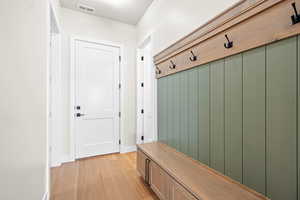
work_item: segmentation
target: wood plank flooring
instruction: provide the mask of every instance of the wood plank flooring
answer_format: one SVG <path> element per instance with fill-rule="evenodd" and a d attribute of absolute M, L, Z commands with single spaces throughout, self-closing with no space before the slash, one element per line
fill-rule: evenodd
<path fill-rule="evenodd" d="M 125 154 L 115 154 L 95 157 L 79 160 L 75 162 L 63 164 L 62 166 L 51 169 L 51 192 L 50 199 L 53 200 L 159 200 L 156 196 L 145 184 L 136 171 L 136 152 Z"/>

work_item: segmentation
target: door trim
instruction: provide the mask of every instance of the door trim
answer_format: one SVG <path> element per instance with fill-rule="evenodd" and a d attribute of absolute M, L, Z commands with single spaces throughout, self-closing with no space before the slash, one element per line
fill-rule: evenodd
<path fill-rule="evenodd" d="M 75 43 L 76 41 L 80 41 L 99 44 L 109 46 L 116 47 L 120 49 L 120 54 L 121 58 L 124 58 L 123 44 L 117 43 L 116 43 L 109 41 L 90 39 L 82 37 L 72 35 L 70 38 L 70 112 L 69 110 L 70 126 L 70 157 L 69 161 L 75 161 L 76 159 L 76 154 L 75 147 L 76 149 L 75 130 L 75 119 L 74 115 L 75 97 L 75 61 L 74 63 L 75 57 Z M 119 80 L 122 85 L 123 82 L 123 75 L 122 77 L 124 67 L 123 65 L 124 61 L 123 63 L 122 59 L 119 65 Z M 119 95 L 119 111 L 123 110 L 122 109 L 121 104 L 123 97 L 122 91 L 120 88 Z M 122 118 L 120 118 L 119 123 L 119 130 L 118 139 L 121 140 L 122 131 L 121 126 L 121 122 Z M 120 148 L 121 146 L 119 143 L 119 151 L 120 153 Z"/>
<path fill-rule="evenodd" d="M 150 35 L 142 42 L 141 42 L 136 51 L 137 52 L 136 61 L 137 69 L 136 74 L 137 78 L 136 83 L 136 88 L 137 92 L 136 99 L 136 109 L 137 107 L 136 115 L 137 117 L 136 122 L 137 124 L 136 129 L 136 143 L 139 144 L 157 141 L 158 136 L 157 117 L 157 81 L 155 71 L 155 66 L 153 63 L 153 58 L 151 55 L 152 45 L 153 47 L 152 35 Z M 141 74 L 139 70 L 142 66 L 144 69 L 142 70 L 150 69 L 148 68 L 153 68 L 153 101 L 151 105 L 150 104 L 146 104 L 144 100 L 145 94 L 145 92 L 141 93 L 141 82 L 145 84 L 145 79 L 144 75 L 145 73 L 143 70 L 143 74 Z M 149 141 L 149 138 L 145 137 L 145 133 L 144 136 L 144 141 L 142 141 L 141 137 L 143 132 L 145 128 L 145 115 L 141 115 L 141 109 L 147 109 L 147 107 L 151 107 L 152 108 L 153 116 L 153 121 L 152 125 L 153 127 L 153 136 Z M 141 61 L 141 56 L 143 56 L 145 61 Z M 144 85 L 143 91 L 147 91 L 145 86 Z M 148 62 L 142 63 L 147 60 L 151 60 Z M 147 51 L 147 46 L 151 50 Z M 143 97 L 143 102 L 141 97 L 141 96 Z"/>

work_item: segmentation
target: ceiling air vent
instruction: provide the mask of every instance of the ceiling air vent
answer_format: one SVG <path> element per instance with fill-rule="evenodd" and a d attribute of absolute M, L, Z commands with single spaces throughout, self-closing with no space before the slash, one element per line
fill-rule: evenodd
<path fill-rule="evenodd" d="M 95 12 L 95 9 L 91 7 L 81 4 L 78 4 L 77 7 L 81 10 L 87 12 Z"/>

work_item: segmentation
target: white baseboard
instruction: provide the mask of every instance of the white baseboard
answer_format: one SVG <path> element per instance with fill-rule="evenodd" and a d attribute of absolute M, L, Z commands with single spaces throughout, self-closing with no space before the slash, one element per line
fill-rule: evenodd
<path fill-rule="evenodd" d="M 72 156 L 67 155 L 65 155 L 61 157 L 61 163 L 75 162 L 73 161 L 76 161 L 72 158 L 70 157 Z"/>
<path fill-rule="evenodd" d="M 51 166 L 52 167 L 57 167 L 61 166 L 62 162 L 61 164 L 61 161 L 52 161 Z"/>
<path fill-rule="evenodd" d="M 136 151 L 137 149 L 136 145 L 131 145 L 133 146 L 121 146 L 120 154 L 121 153 L 127 153 Z"/>
<path fill-rule="evenodd" d="M 49 200 L 49 197 L 48 192 L 45 192 L 45 193 L 42 200 Z"/>
<path fill-rule="evenodd" d="M 52 164 L 51 162 L 51 167 L 58 167 L 65 163 L 73 162 L 75 161 L 71 156 L 67 155 L 63 155 L 62 157 L 61 155 L 61 160 L 59 161 L 54 161 Z M 120 153 L 126 153 L 133 152 L 137 151 L 137 149 L 136 145 L 131 145 L 133 146 L 121 146 L 120 149 Z"/>
<path fill-rule="evenodd" d="M 60 160 L 54 161 L 51 163 L 51 167 L 59 167 L 63 164 L 65 163 L 72 162 L 75 160 L 70 157 L 72 156 L 66 155 L 62 155 Z"/>

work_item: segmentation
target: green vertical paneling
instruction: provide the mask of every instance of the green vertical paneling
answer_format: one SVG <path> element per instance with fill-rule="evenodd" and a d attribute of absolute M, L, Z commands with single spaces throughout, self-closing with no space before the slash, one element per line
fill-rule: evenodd
<path fill-rule="evenodd" d="M 162 114 L 163 110 L 162 99 L 162 93 L 163 87 L 162 83 L 163 81 L 162 79 L 158 79 L 157 82 L 157 124 L 158 128 L 157 126 L 158 134 L 158 141 L 162 141 L 162 124 L 163 118 Z"/>
<path fill-rule="evenodd" d="M 210 114 L 210 134 L 211 138 L 210 141 L 210 162 L 211 167 L 219 171 L 220 172 L 224 173 L 224 115 L 224 60 L 220 60 L 210 64 L 211 71 L 210 75 L 210 87 L 211 91 L 210 104 L 211 113 Z"/>
<path fill-rule="evenodd" d="M 209 165 L 210 155 L 210 151 L 209 147 L 210 141 L 210 91 L 210 70 L 209 65 L 204 65 L 206 66 L 200 66 L 198 69 L 198 123 L 198 138 L 199 136 L 198 143 L 198 160 L 203 163 L 207 165 Z"/>
<path fill-rule="evenodd" d="M 175 104 L 174 100 L 175 90 L 175 75 L 171 75 L 170 77 L 169 75 L 168 88 L 169 88 L 168 99 L 169 108 L 168 115 L 168 143 L 171 147 L 175 147 L 174 144 L 175 139 L 174 130 L 174 112 Z"/>
<path fill-rule="evenodd" d="M 180 73 L 180 78 L 179 76 L 180 82 L 180 106 L 180 149 L 183 153 L 188 154 L 188 78 L 187 74 L 188 75 L 187 71 L 185 71 Z"/>
<path fill-rule="evenodd" d="M 172 95 L 171 97 L 172 93 L 172 76 L 168 76 L 166 77 L 167 83 L 167 103 L 166 101 L 167 109 L 167 130 L 166 135 L 167 133 L 166 140 L 167 144 L 171 146 L 172 132 Z"/>
<path fill-rule="evenodd" d="M 188 91 L 188 95 L 187 93 L 188 99 L 188 150 L 188 155 L 195 159 L 196 161 L 198 158 L 198 76 L 197 69 L 192 69 L 187 71 L 188 85 L 187 89 Z"/>
<path fill-rule="evenodd" d="M 225 174 L 230 177 L 242 183 L 243 158 L 242 149 L 243 151 L 242 144 L 243 133 L 242 131 L 243 127 L 242 126 L 242 107 L 242 70 L 243 72 L 242 63 L 242 56 L 243 55 L 239 54 L 225 59 Z"/>
<path fill-rule="evenodd" d="M 297 41 L 295 37 L 266 46 L 266 50 L 267 92 L 267 113 L 266 111 L 267 119 L 266 123 L 267 129 L 267 151 L 266 158 L 267 180 L 267 195 L 273 200 L 280 200 L 284 199 L 293 200 L 297 199 L 297 149 L 296 145 L 297 133 L 297 101 Z"/>
<path fill-rule="evenodd" d="M 297 76 L 298 86 L 297 94 L 298 102 L 298 112 L 297 119 L 298 117 L 297 131 L 297 135 L 298 141 L 297 145 L 298 151 L 298 161 L 297 165 L 298 175 L 298 200 L 300 200 L 300 146 L 299 148 L 300 140 L 300 134 L 299 136 L 300 131 L 299 127 L 300 123 L 300 115 L 299 117 L 300 111 L 300 97 L 299 99 L 300 91 L 300 38 L 299 38 L 300 36 L 297 36 L 297 44 L 298 42 L 297 49 L 298 57 L 297 61 L 298 65 L 297 69 L 298 71 L 298 78 Z"/>
<path fill-rule="evenodd" d="M 161 99 L 162 93 L 162 79 L 158 79 L 157 82 L 157 123 L 158 137 L 158 141 L 161 141 L 161 134 L 162 136 L 161 125 L 162 127 L 161 123 L 163 119 L 162 116 L 162 108 L 163 108 L 161 104 L 162 103 L 161 101 L 162 97 Z"/>
<path fill-rule="evenodd" d="M 260 48 L 249 51 L 243 54 L 243 183 L 253 189 L 265 195 L 265 178 L 266 174 L 265 169 L 265 136 L 266 138 L 265 131 L 265 94 L 266 90 L 265 85 L 266 77 L 265 64 L 265 47 Z"/>
<path fill-rule="evenodd" d="M 184 137 L 183 133 L 184 129 L 182 122 L 183 118 L 182 116 L 183 108 L 183 80 L 182 82 L 183 76 L 183 72 L 179 72 L 181 73 L 178 73 L 178 79 L 177 77 L 178 83 L 178 89 L 177 87 L 178 93 L 178 112 L 181 114 L 178 116 L 179 122 L 179 127 L 178 144 L 178 151 L 183 152 L 182 143 L 182 138 Z"/>
<path fill-rule="evenodd" d="M 168 104 L 167 106 L 168 98 L 168 79 L 166 78 L 162 79 L 164 80 L 163 84 L 164 88 L 163 93 L 163 119 L 164 117 L 163 126 L 163 142 L 167 144 L 168 136 Z"/>
<path fill-rule="evenodd" d="M 168 76 L 164 78 L 165 80 L 165 103 L 164 101 L 165 109 L 166 109 L 165 112 L 165 143 L 168 144 L 169 144 L 169 132 L 168 134 L 169 130 L 169 112 L 170 104 L 168 103 L 169 99 L 169 94 L 170 90 L 169 85 L 169 76 Z"/>
<path fill-rule="evenodd" d="M 177 149 L 179 149 L 180 137 L 180 110 L 179 97 L 180 99 L 179 92 L 179 83 L 180 85 L 179 79 L 179 75 L 178 73 L 174 75 L 174 82 L 173 80 L 174 88 L 173 98 L 174 103 L 173 112 L 174 118 L 173 124 L 174 130 L 173 134 L 174 136 L 174 147 Z"/>
<path fill-rule="evenodd" d="M 166 122 L 167 115 L 166 110 L 167 112 L 166 101 L 167 101 L 166 96 L 167 85 L 166 84 L 166 78 L 160 78 L 158 82 L 159 87 L 158 102 L 160 109 L 158 113 L 159 121 L 159 128 L 158 126 L 159 134 L 159 141 L 166 143 L 166 130 L 167 132 L 166 125 L 167 125 Z"/>
<path fill-rule="evenodd" d="M 163 142 L 167 144 L 168 142 L 168 78 L 166 78 L 168 77 L 164 78 L 164 99 L 163 97 L 164 112 L 163 110 L 164 116 L 163 116 L 164 118 L 163 125 L 164 129 L 163 138 Z"/>
<path fill-rule="evenodd" d="M 251 50 L 244 53 L 213 62 L 203 66 L 164 77 L 158 80 L 158 122 L 159 140 L 172 146 L 184 153 L 241 182 L 259 192 L 267 195 L 273 200 L 280 200 L 284 199 L 295 200 L 300 192 L 300 167 L 300 150 L 297 146 L 300 141 L 298 136 L 299 112 L 300 107 L 298 102 L 300 70 L 298 68 L 300 56 L 299 50 L 300 44 L 296 36 L 267 46 Z"/>

